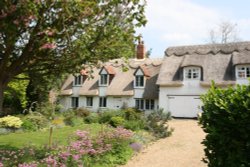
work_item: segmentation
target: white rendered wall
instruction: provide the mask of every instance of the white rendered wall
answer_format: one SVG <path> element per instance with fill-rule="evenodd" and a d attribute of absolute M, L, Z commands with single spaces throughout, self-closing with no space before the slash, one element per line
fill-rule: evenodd
<path fill-rule="evenodd" d="M 163 108 L 166 113 L 169 109 L 169 101 L 168 96 L 171 95 L 201 95 L 205 93 L 209 89 L 208 87 L 204 87 L 200 86 L 200 81 L 195 80 L 193 81 L 183 81 L 183 86 L 177 87 L 168 87 L 160 86 L 159 97 L 159 108 Z"/>
<path fill-rule="evenodd" d="M 236 82 L 236 84 L 244 85 L 242 84 L 246 85 L 249 84 L 249 80 L 247 79 L 237 79 Z"/>

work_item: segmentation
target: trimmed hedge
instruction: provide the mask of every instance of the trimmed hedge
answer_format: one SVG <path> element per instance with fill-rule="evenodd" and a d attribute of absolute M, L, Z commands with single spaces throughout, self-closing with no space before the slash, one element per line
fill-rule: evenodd
<path fill-rule="evenodd" d="M 205 153 L 206 157 L 203 161 L 207 162 L 209 167 L 245 167 L 250 166 L 250 86 L 243 85 L 239 87 L 239 85 L 234 88 L 223 89 L 217 88 L 213 84 L 212 88 L 204 95 L 201 98 L 203 102 L 203 108 L 202 106 L 203 113 L 200 119 L 200 122 L 204 131 L 207 133 L 206 137 L 202 143 L 205 145 Z"/>

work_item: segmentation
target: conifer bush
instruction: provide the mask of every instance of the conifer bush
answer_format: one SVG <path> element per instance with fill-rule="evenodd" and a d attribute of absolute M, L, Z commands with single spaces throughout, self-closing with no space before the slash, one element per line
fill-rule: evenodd
<path fill-rule="evenodd" d="M 203 130 L 207 133 L 206 137 L 202 143 L 205 145 L 205 156 L 204 161 L 207 162 L 209 167 L 220 167 L 224 166 L 231 167 L 243 167 L 250 166 L 250 86 L 248 85 L 237 86 L 234 88 L 223 89 L 217 88 L 213 85 L 207 94 L 203 95 L 201 98 L 203 102 L 203 106 L 202 108 L 203 112 L 200 120 Z"/>

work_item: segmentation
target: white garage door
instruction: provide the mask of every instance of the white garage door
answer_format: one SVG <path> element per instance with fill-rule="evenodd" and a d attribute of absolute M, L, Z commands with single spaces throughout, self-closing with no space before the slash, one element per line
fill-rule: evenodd
<path fill-rule="evenodd" d="M 176 96 L 177 95 L 173 96 L 168 96 L 169 102 L 169 111 L 171 112 L 172 116 L 177 117 L 188 117 L 192 118 L 193 117 L 197 117 L 197 114 L 201 111 L 200 108 L 201 104 L 202 104 L 199 96 L 194 96 L 180 95 Z"/>

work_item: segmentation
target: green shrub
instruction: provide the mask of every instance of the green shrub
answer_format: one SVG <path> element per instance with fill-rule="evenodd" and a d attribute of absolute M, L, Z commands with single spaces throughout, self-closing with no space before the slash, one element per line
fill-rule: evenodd
<path fill-rule="evenodd" d="M 35 124 L 29 120 L 28 119 L 24 119 L 23 121 L 22 128 L 26 131 L 36 131 L 37 129 L 35 128 L 37 128 Z"/>
<path fill-rule="evenodd" d="M 88 109 L 84 108 L 79 108 L 74 111 L 76 116 L 81 117 L 86 117 L 90 115 L 90 111 Z"/>
<path fill-rule="evenodd" d="M 119 116 L 115 116 L 111 118 L 109 124 L 114 127 L 123 126 L 125 122 L 125 119 Z"/>
<path fill-rule="evenodd" d="M 203 161 L 207 162 L 209 167 L 219 167 L 223 166 L 232 167 L 245 167 L 250 166 L 250 122 L 250 86 L 236 86 L 235 88 L 221 89 L 217 88 L 213 85 L 210 90 L 206 94 L 201 97 L 203 104 L 202 108 L 203 112 L 201 116 L 200 121 L 203 129 L 207 134 L 203 143 L 205 146 L 205 153 L 206 157 Z"/>
<path fill-rule="evenodd" d="M 75 116 L 67 116 L 69 117 L 65 117 L 64 122 L 66 125 L 72 126 L 76 126 L 80 125 L 84 123 L 83 120 L 83 118 Z"/>
<path fill-rule="evenodd" d="M 170 135 L 171 135 L 172 130 L 169 130 L 169 128 L 167 124 L 168 120 L 172 119 L 171 118 L 171 114 L 168 112 L 163 112 L 163 109 L 160 109 L 153 112 L 148 115 L 145 129 L 148 130 L 153 133 L 155 137 L 160 138 L 164 138 L 169 136 Z"/>
<path fill-rule="evenodd" d="M 110 123 L 112 117 L 118 116 L 123 117 L 124 117 L 124 112 L 120 110 L 112 110 L 110 111 L 105 111 L 101 112 L 99 116 L 100 116 L 99 123 Z"/>
<path fill-rule="evenodd" d="M 146 124 L 144 123 L 146 123 L 145 120 L 141 119 L 139 120 L 133 120 L 125 121 L 124 126 L 124 128 L 129 129 L 133 131 L 141 130 L 144 129 Z"/>
<path fill-rule="evenodd" d="M 128 108 L 124 110 L 123 110 L 125 114 L 125 119 L 128 120 L 137 120 L 141 118 L 142 114 L 143 113 L 139 110 L 134 108 Z"/>
<path fill-rule="evenodd" d="M 90 115 L 84 118 L 84 121 L 87 123 L 98 123 L 99 121 L 99 115 L 96 113 L 91 113 Z"/>
<path fill-rule="evenodd" d="M 34 113 L 28 115 L 24 117 L 24 120 L 28 120 L 30 122 L 34 125 L 36 129 L 41 129 L 47 127 L 49 125 L 49 121 L 46 117 L 39 113 L 34 112 Z"/>

